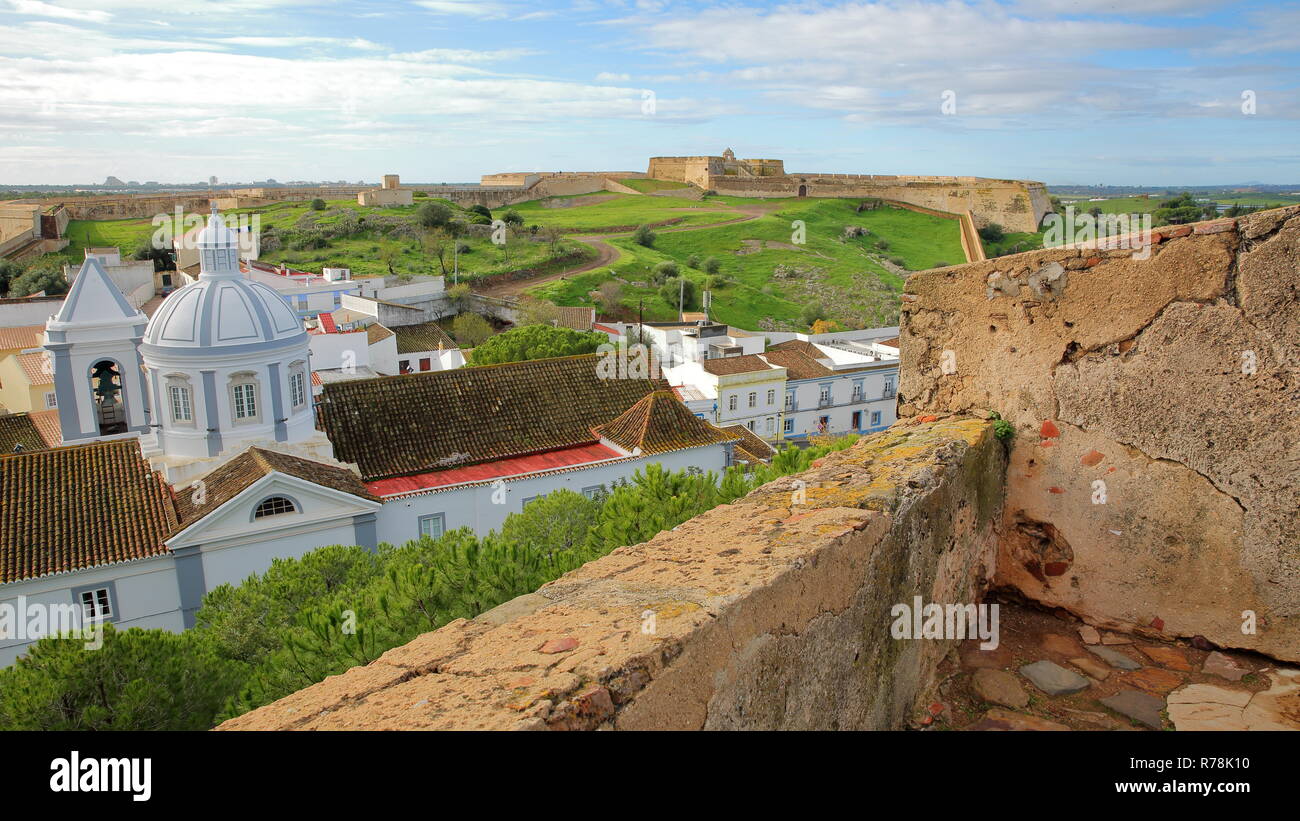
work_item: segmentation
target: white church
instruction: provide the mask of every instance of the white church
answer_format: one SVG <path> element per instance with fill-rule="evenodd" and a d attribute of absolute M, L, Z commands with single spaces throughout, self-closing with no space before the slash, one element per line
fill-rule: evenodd
<path fill-rule="evenodd" d="M 86 261 L 44 334 L 57 397 L 58 434 L 39 430 L 27 413 L 0 416 L 0 480 L 0 610 L 73 606 L 81 619 L 178 631 L 191 626 L 206 591 L 266 570 L 274 560 L 328 545 L 400 543 L 466 526 L 484 535 L 532 500 L 561 487 L 592 495 L 650 463 L 720 472 L 732 463 L 736 437 L 690 414 L 662 379 L 609 379 L 593 355 L 330 383 L 313 398 L 308 332 L 278 292 L 241 274 L 238 239 L 214 210 L 199 238 L 199 279 L 169 295 L 151 318 L 131 307 L 93 256 Z M 0 629 L 0 666 L 10 665 L 39 634 Z"/>

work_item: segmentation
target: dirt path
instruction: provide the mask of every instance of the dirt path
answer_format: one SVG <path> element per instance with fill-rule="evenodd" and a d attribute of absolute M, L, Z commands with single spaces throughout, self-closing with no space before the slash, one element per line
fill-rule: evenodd
<path fill-rule="evenodd" d="M 607 243 L 607 239 L 632 236 L 633 231 L 619 233 L 578 235 L 570 237 L 591 247 L 597 251 L 597 258 L 562 271 L 530 278 L 497 283 L 484 289 L 475 289 L 475 293 L 498 298 L 517 297 L 533 286 L 588 272 L 597 268 L 609 266 L 619 257 L 618 249 Z M 682 209 L 694 212 L 739 213 L 743 216 L 708 224 L 670 228 L 655 229 L 656 233 L 671 233 L 709 229 L 754 220 L 778 209 L 782 203 L 776 202 L 711 209 Z"/>

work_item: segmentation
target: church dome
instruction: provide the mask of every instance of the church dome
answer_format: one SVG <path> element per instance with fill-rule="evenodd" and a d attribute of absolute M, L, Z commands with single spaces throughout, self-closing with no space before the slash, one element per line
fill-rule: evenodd
<path fill-rule="evenodd" d="M 196 349 L 278 342 L 294 339 L 305 344 L 306 336 L 302 321 L 277 291 L 267 285 L 245 279 L 239 268 L 237 235 L 226 226 L 215 208 L 205 228 L 196 236 L 200 256 L 200 275 L 198 281 L 177 290 L 167 297 L 146 326 L 143 343 L 161 348 L 191 348 Z"/>

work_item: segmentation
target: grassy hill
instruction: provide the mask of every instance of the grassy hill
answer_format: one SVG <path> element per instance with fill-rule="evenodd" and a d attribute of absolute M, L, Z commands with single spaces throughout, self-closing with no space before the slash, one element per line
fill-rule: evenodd
<path fill-rule="evenodd" d="M 820 303 L 826 317 L 852 327 L 892 324 L 897 318 L 898 297 L 906 271 L 964 262 L 956 221 L 889 207 L 855 213 L 857 201 L 813 199 L 780 201 L 711 197 L 700 205 L 711 208 L 762 205 L 776 210 L 755 219 L 693 230 L 661 230 L 652 248 L 641 247 L 625 236 L 608 240 L 621 254 L 610 267 L 539 286 L 531 293 L 561 305 L 594 305 L 591 292 L 607 281 L 619 281 L 626 315 L 633 316 L 642 302 L 647 320 L 676 319 L 676 303 L 665 300 L 653 282 L 653 268 L 662 261 L 673 261 L 700 292 L 707 287 L 713 291 L 713 317 L 749 329 L 806 328 L 802 314 L 809 303 Z M 708 256 L 719 260 L 719 272 L 713 277 L 688 264 L 694 257 L 701 266 Z M 844 237 L 844 226 L 862 226 L 868 233 L 859 237 Z M 795 243 L 796 219 L 804 223 L 805 243 Z"/>

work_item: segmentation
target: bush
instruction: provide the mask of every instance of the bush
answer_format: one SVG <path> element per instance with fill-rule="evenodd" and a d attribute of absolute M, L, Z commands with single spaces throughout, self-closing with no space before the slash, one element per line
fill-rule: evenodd
<path fill-rule="evenodd" d="M 1005 232 L 1003 228 L 999 223 L 992 222 L 987 225 L 978 229 L 978 234 L 984 241 L 996 243 L 1002 241 L 1005 236 Z"/>
<path fill-rule="evenodd" d="M 632 237 L 633 241 L 641 246 L 649 248 L 653 247 L 656 237 L 655 232 L 646 225 L 641 225 L 633 232 Z"/>
<path fill-rule="evenodd" d="M 584 332 L 564 327 L 537 324 L 517 327 L 493 337 L 476 348 L 473 357 L 473 365 L 486 365 L 591 353 L 595 352 L 598 346 L 608 342 L 608 337 L 602 332 Z"/>
<path fill-rule="evenodd" d="M 24 269 L 22 273 L 9 281 L 9 296 L 14 297 L 26 296 L 43 292 L 50 296 L 64 294 L 68 289 L 68 283 L 63 274 L 61 264 L 63 258 L 51 255 L 39 258 Z"/>
<path fill-rule="evenodd" d="M 701 260 L 697 254 L 691 254 L 688 258 L 686 265 L 691 268 L 698 269 L 700 268 Z"/>
<path fill-rule="evenodd" d="M 507 225 L 518 227 L 523 225 L 524 221 L 523 217 L 518 212 L 513 209 L 508 209 L 501 218 Z"/>
<path fill-rule="evenodd" d="M 821 302 L 815 300 L 805 304 L 801 310 L 800 317 L 803 324 L 810 326 L 818 320 L 825 318 L 825 309 Z"/>
<path fill-rule="evenodd" d="M 310 209 L 313 211 L 323 211 L 326 207 L 326 202 L 320 198 L 316 198 L 310 201 Z"/>
<path fill-rule="evenodd" d="M 492 216 L 490 209 L 481 204 L 474 204 L 467 209 L 469 212 L 480 215 L 489 219 L 490 220 Z"/>
<path fill-rule="evenodd" d="M 453 319 L 452 330 L 452 335 L 461 347 L 472 348 L 480 345 L 491 337 L 493 330 L 491 325 L 482 316 L 472 313 L 461 313 Z M 476 351 L 475 357 L 476 361 L 478 356 Z"/>
<path fill-rule="evenodd" d="M 661 284 L 671 278 L 677 277 L 679 273 L 679 269 L 676 263 L 669 261 L 664 261 L 655 265 L 652 271 L 652 279 L 656 284 Z"/>
<path fill-rule="evenodd" d="M 878 240 L 874 243 L 874 247 L 878 250 L 883 251 L 888 251 L 890 247 L 890 243 L 886 240 L 882 238 Z"/>
<path fill-rule="evenodd" d="M 416 222 L 425 229 L 432 229 L 446 226 L 451 221 L 452 211 L 448 206 L 438 202 L 428 202 L 420 205 L 415 213 Z"/>
<path fill-rule="evenodd" d="M 711 275 L 717 275 L 720 269 L 720 262 L 714 257 L 710 256 L 702 261 L 701 268 L 704 272 Z"/>
<path fill-rule="evenodd" d="M 908 267 L 905 260 L 898 256 L 891 256 L 887 258 L 892 264 L 898 267 L 904 268 Z"/>
<path fill-rule="evenodd" d="M 658 293 L 670 307 L 678 307 L 680 297 L 681 310 L 690 310 L 696 307 L 697 301 L 696 284 L 689 279 L 674 277 L 666 280 L 660 287 Z"/>

